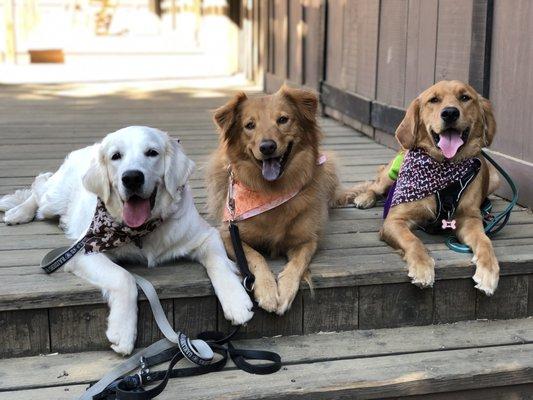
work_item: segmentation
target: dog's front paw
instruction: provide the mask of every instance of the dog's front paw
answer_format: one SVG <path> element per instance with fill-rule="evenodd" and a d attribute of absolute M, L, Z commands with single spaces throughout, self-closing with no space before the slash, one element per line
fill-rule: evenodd
<path fill-rule="evenodd" d="M 292 274 L 288 273 L 284 270 L 279 274 L 278 279 L 278 307 L 276 311 L 278 315 L 283 315 L 290 307 L 298 291 L 300 283 L 300 277 Z"/>
<path fill-rule="evenodd" d="M 499 265 L 497 260 L 495 256 L 489 257 L 474 257 L 473 261 L 476 265 L 476 271 L 472 279 L 476 282 L 475 288 L 483 292 L 488 296 L 493 295 L 498 285 L 499 279 Z"/>
<path fill-rule="evenodd" d="M 225 288 L 217 294 L 223 310 L 225 318 L 230 321 L 234 325 L 241 325 L 247 322 L 252 318 L 253 314 L 252 310 L 253 306 L 251 299 L 243 287 L 237 279 L 231 279 L 229 284 L 227 283 Z"/>
<path fill-rule="evenodd" d="M 110 321 L 106 332 L 106 336 L 111 343 L 111 348 L 116 352 L 122 355 L 129 355 L 133 350 L 136 337 L 136 328 L 127 328 L 124 324 L 118 323 L 113 323 Z"/>
<path fill-rule="evenodd" d="M 370 208 L 374 206 L 376 202 L 376 197 L 374 193 L 372 192 L 367 192 L 369 191 L 358 194 L 354 199 L 353 202 L 355 206 L 356 207 L 360 209 L 366 209 Z"/>
<path fill-rule="evenodd" d="M 423 259 L 419 259 L 408 263 L 409 270 L 408 275 L 411 279 L 411 283 L 421 288 L 432 287 L 434 283 L 435 275 L 434 269 L 435 263 L 434 259 L 428 256 Z"/>
<path fill-rule="evenodd" d="M 34 217 L 34 213 L 29 213 L 27 209 L 21 205 L 19 205 L 5 212 L 4 221 L 6 225 L 10 225 L 23 224 L 32 221 Z"/>
<path fill-rule="evenodd" d="M 268 272 L 264 272 L 255 275 L 254 292 L 254 296 L 259 306 L 265 310 L 269 312 L 275 312 L 278 307 L 278 293 L 277 284 L 274 276 L 269 270 Z"/>

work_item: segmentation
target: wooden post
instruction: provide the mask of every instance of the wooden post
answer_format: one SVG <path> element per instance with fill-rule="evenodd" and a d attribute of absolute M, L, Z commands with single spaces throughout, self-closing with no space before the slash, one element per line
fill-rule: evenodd
<path fill-rule="evenodd" d="M 5 41 L 5 61 L 16 63 L 17 60 L 16 47 L 15 16 L 15 0 L 4 0 Z"/>

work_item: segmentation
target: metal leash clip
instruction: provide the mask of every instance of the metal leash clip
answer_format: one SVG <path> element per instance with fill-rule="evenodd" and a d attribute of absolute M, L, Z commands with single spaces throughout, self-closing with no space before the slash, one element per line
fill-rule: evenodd
<path fill-rule="evenodd" d="M 150 370 L 147 365 L 145 357 L 141 357 L 140 360 L 140 367 L 139 371 L 137 375 L 141 384 L 142 385 L 146 383 L 150 380 L 148 375 L 150 372 Z"/>

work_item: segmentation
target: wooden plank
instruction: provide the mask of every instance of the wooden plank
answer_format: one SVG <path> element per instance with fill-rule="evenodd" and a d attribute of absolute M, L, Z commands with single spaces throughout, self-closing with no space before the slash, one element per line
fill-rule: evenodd
<path fill-rule="evenodd" d="M 200 332 L 209 331 L 215 331 L 217 328 L 217 300 L 215 296 L 207 297 L 174 299 L 174 323 L 175 329 L 182 331 L 190 337 L 196 337 Z"/>
<path fill-rule="evenodd" d="M 53 308 L 49 309 L 51 352 L 77 352 L 81 351 L 106 349 L 110 346 L 105 334 L 107 326 L 108 307 L 104 304 L 98 305 L 76 306 L 69 307 Z"/>
<path fill-rule="evenodd" d="M 459 279 L 457 280 L 445 280 L 435 282 L 434 289 L 434 323 L 449 323 L 459 321 L 476 319 L 476 291 L 472 280 L 466 279 Z"/>
<path fill-rule="evenodd" d="M 479 93 L 486 98 L 489 98 L 490 82 L 491 56 L 493 21 L 493 12 L 494 4 L 493 0 L 474 0 L 472 14 L 472 26 L 471 30 L 472 34 L 470 55 L 469 78 L 469 84 Z"/>
<path fill-rule="evenodd" d="M 475 321 L 433 326 L 396 328 L 396 329 L 361 330 L 338 333 L 320 334 L 239 341 L 234 344 L 239 348 L 264 349 L 278 352 L 286 365 L 307 364 L 319 361 L 346 359 L 358 359 L 391 355 L 401 355 L 425 352 L 446 352 L 452 349 L 471 349 L 483 347 L 525 344 L 533 342 L 533 319 L 520 319 L 507 321 Z M 110 350 L 70 354 L 52 354 L 44 356 L 9 359 L 0 364 L 0 392 L 4 393 L 9 390 L 21 390 L 38 387 L 71 385 L 91 382 L 101 377 L 103 373 L 124 360 Z M 27 371 L 31 368 L 33 373 L 29 376 Z M 419 340 L 405 340 L 415 337 Z M 248 375 L 242 374 L 243 380 Z"/>
<path fill-rule="evenodd" d="M 325 79 L 330 85 L 340 87 L 341 83 L 340 79 L 343 62 L 343 56 L 344 34 L 343 30 L 345 13 L 344 12 L 346 2 L 339 0 L 328 1 L 327 22 L 327 33 L 326 38 L 327 42 L 326 51 L 326 74 Z"/>
<path fill-rule="evenodd" d="M 469 73 L 471 41 L 471 28 L 473 4 L 473 0 L 439 0 L 438 17 L 437 48 L 435 72 L 435 81 L 454 79 L 468 81 Z"/>
<path fill-rule="evenodd" d="M 37 354 L 48 353 L 50 350 L 50 339 L 48 325 L 48 313 L 45 308 L 40 310 L 4 311 L 0 312 L 0 358 L 15 357 L 23 356 L 31 354 Z"/>
<path fill-rule="evenodd" d="M 0 292 L 0 309 L 6 310 L 13 309 L 56 307 L 61 306 L 99 303 L 103 302 L 100 292 L 86 282 L 69 273 L 61 272 L 48 276 L 39 271 L 39 267 L 15 267 L 2 269 L 4 286 Z M 312 277 L 314 286 L 318 288 L 358 285 L 369 285 L 389 283 L 408 282 L 403 261 L 398 255 L 392 253 L 384 246 L 381 251 L 364 250 L 369 254 L 362 256 L 360 250 L 352 249 L 322 251 L 317 254 L 311 264 Z M 199 265 L 181 262 L 152 269 L 132 267 L 131 271 L 147 277 L 157 288 L 161 298 L 199 297 L 213 294 L 211 285 L 204 271 Z M 469 278 L 475 273 L 469 256 L 452 252 L 440 244 L 440 248 L 431 252 L 437 263 L 436 280 Z M 502 276 L 533 273 L 533 264 L 531 260 L 532 245 L 515 246 L 506 243 L 495 249 L 500 262 Z M 281 260 L 274 260 L 268 263 L 277 273 L 285 263 Z"/>
<path fill-rule="evenodd" d="M 377 100 L 385 104 L 401 107 L 404 105 L 405 85 L 407 20 L 408 0 L 381 0 L 380 19 L 379 46 L 377 86 Z"/>
<path fill-rule="evenodd" d="M 333 288 L 317 289 L 312 292 L 308 290 L 303 291 L 303 334 L 318 332 L 330 332 L 352 330 L 358 328 L 358 287 L 349 287 L 347 288 Z"/>
<path fill-rule="evenodd" d="M 401 363 L 397 356 L 390 356 L 352 360 L 324 361 L 311 364 L 301 364 L 293 365 L 274 375 L 255 375 L 245 374 L 241 371 L 227 370 L 209 376 L 209 385 L 205 385 L 205 376 L 198 376 L 185 379 L 174 379 L 170 380 L 165 392 L 160 395 L 160 399 L 206 399 L 210 398 L 241 399 L 255 399 L 260 395 L 262 399 L 293 399 L 297 396 L 308 399 L 345 398 L 377 399 L 465 390 L 518 385 L 531 382 L 533 378 L 533 363 L 530 356 L 533 344 L 423 353 L 402 356 Z M 8 393 L 3 397 L 8 400 L 31 398 L 36 400 L 53 398 L 58 399 L 72 398 L 72 392 L 65 398 L 64 387 L 60 387 Z M 73 393 L 80 394 L 82 389 L 78 386 L 68 386 Z M 493 362 L 500 359 L 507 362 Z"/>
<path fill-rule="evenodd" d="M 298 1 L 288 1 L 288 16 L 289 20 L 288 25 L 288 77 L 291 81 L 299 84 L 303 84 L 303 32 L 304 28 L 302 4 Z"/>
<path fill-rule="evenodd" d="M 498 289 L 493 296 L 489 297 L 477 292 L 477 318 L 500 319 L 520 318 L 527 315 L 528 307 L 528 293 L 529 277 L 525 276 L 508 276 L 500 278 Z"/>
<path fill-rule="evenodd" d="M 529 278 L 528 289 L 528 316 L 533 316 L 533 276 L 530 276 Z"/>
<path fill-rule="evenodd" d="M 325 0 L 306 0 L 304 3 L 304 13 L 303 15 L 306 27 L 304 37 L 304 63 L 303 68 L 305 85 L 318 90 L 320 82 L 323 78 L 324 54 L 325 26 Z"/>
<path fill-rule="evenodd" d="M 287 56 L 288 52 L 287 43 L 287 37 L 288 23 L 287 19 L 288 13 L 288 5 L 286 0 L 274 0 L 275 4 L 275 14 L 274 12 L 275 20 L 275 28 L 274 32 L 275 38 L 274 52 L 275 74 L 278 78 L 283 79 L 287 78 Z"/>
<path fill-rule="evenodd" d="M 490 85 L 491 90 L 490 97 L 494 110 L 495 117 L 498 122 L 498 131 L 492 147 L 496 152 L 503 153 L 498 159 L 511 174 L 521 189 L 520 203 L 533 207 L 533 191 L 528 179 L 533 169 L 533 142 L 528 128 L 533 122 L 533 116 L 529 111 L 533 102 L 533 78 L 530 70 L 527 66 L 533 59 L 533 51 L 523 39 L 531 36 L 533 29 L 529 21 L 533 18 L 533 5 L 526 0 L 511 2 L 495 2 L 492 41 L 491 70 Z M 518 98 L 523 99 L 514 105 L 508 100 L 512 98 Z"/>
<path fill-rule="evenodd" d="M 406 108 L 414 98 L 425 89 L 433 84 L 435 80 L 435 63 L 437 40 L 438 0 L 411 0 L 409 3 L 408 20 L 405 89 L 405 93 L 403 106 Z"/>
<path fill-rule="evenodd" d="M 401 397 L 394 399 L 397 400 L 466 400 L 492 400 L 523 399 L 530 399 L 533 392 L 533 384 L 526 383 L 526 384 L 508 386 L 491 388 L 485 388 L 434 394 L 427 394 L 415 396 Z"/>
<path fill-rule="evenodd" d="M 357 63 L 355 84 L 354 91 L 363 96 L 373 99 L 376 97 L 376 86 L 378 47 L 380 8 L 380 2 L 373 0 L 362 0 L 364 1 L 348 2 L 350 7 L 357 7 L 352 12 L 352 16 L 355 14 L 357 22 L 354 30 L 357 30 L 357 52 L 353 61 Z M 347 42 L 346 45 L 351 45 Z"/>
<path fill-rule="evenodd" d="M 433 289 L 421 289 L 411 284 L 394 284 L 388 285 L 361 286 L 359 289 L 359 325 L 361 329 L 369 329 L 395 327 L 413 325 L 425 325 L 430 324 L 433 320 Z"/>

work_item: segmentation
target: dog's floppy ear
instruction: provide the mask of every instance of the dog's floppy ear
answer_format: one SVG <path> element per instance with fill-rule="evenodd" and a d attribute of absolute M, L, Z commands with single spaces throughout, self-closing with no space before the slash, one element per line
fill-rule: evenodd
<path fill-rule="evenodd" d="M 248 98 L 244 92 L 241 92 L 236 95 L 229 101 L 223 106 L 215 110 L 213 118 L 221 133 L 225 139 L 229 139 L 230 136 L 236 122 L 237 122 L 238 118 L 239 105 Z"/>
<path fill-rule="evenodd" d="M 97 155 L 93 159 L 89 168 L 83 177 L 82 180 L 84 187 L 89 191 L 96 194 L 104 203 L 107 203 L 109 199 L 111 191 L 111 182 L 110 182 L 104 157 L 99 148 Z"/>
<path fill-rule="evenodd" d="M 408 149 L 413 148 L 416 144 L 418 131 L 419 119 L 419 112 L 420 108 L 418 99 L 414 99 L 411 103 L 406 112 L 405 116 L 396 130 L 395 135 L 396 138 L 403 148 Z"/>
<path fill-rule="evenodd" d="M 496 130 L 496 122 L 493 113 L 492 107 L 490 101 L 483 97 L 479 95 L 479 100 L 482 112 L 483 132 L 483 138 L 485 146 L 490 146 L 494 138 Z"/>
<path fill-rule="evenodd" d="M 186 156 L 181 145 L 178 140 L 169 138 L 164 160 L 165 164 L 164 181 L 166 189 L 174 199 L 177 194 L 178 189 L 186 184 L 191 174 L 194 172 L 195 166 L 194 162 Z"/>
<path fill-rule="evenodd" d="M 316 118 L 318 106 L 318 97 L 316 93 L 312 91 L 308 90 L 292 88 L 284 84 L 283 84 L 278 93 L 285 97 L 295 105 L 297 109 L 303 117 L 309 121 L 314 122 L 316 121 Z"/>

